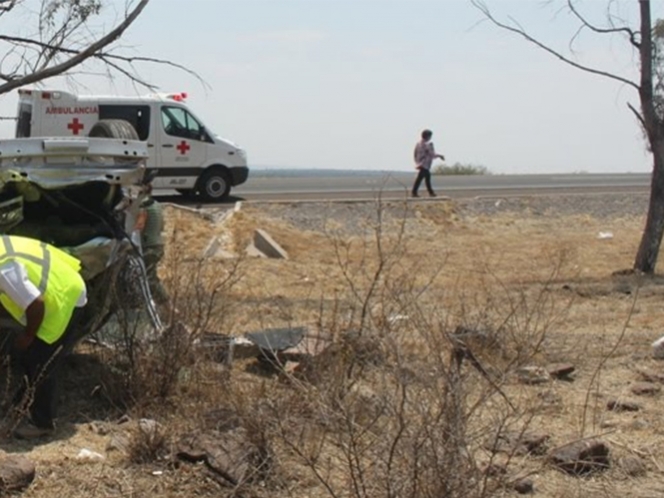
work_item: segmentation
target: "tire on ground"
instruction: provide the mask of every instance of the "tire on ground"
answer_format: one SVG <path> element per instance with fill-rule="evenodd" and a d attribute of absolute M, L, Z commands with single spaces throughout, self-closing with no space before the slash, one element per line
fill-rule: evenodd
<path fill-rule="evenodd" d="M 212 167 L 203 173 L 199 178 L 197 184 L 197 190 L 204 201 L 209 202 L 221 202 L 228 198 L 231 188 L 230 177 L 226 169 L 222 167 Z"/>

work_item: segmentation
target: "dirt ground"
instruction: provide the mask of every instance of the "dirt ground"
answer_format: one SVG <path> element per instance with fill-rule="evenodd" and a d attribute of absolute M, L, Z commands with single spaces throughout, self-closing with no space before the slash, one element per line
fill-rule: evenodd
<path fill-rule="evenodd" d="M 231 215 L 210 211 L 207 217 L 173 208 L 167 208 L 167 253 L 159 271 L 168 290 L 183 300 L 176 304 L 185 320 L 216 287 L 222 299 L 213 305 L 210 319 L 197 325 L 212 333 L 234 336 L 264 328 L 302 326 L 336 336 L 352 327 L 376 330 L 390 346 L 387 363 L 396 357 L 416 376 L 425 376 L 436 348 L 426 337 L 441 337 L 461 326 L 491 334 L 492 341 L 473 350 L 496 383 L 491 385 L 468 364 L 462 366 L 468 404 L 485 394 L 480 408 L 466 418 L 466 443 L 479 469 L 496 457 L 484 448 L 487 437 L 498 426 L 547 436 L 550 449 L 581 439 L 598 438 L 610 448 L 610 469 L 583 477 L 570 476 L 555 469 L 544 456 L 510 456 L 504 482 L 487 486 L 485 496 L 512 496 L 511 480 L 528 476 L 540 497 L 664 497 L 664 447 L 661 391 L 647 396 L 632 394 L 631 387 L 648 376 L 664 375 L 664 362 L 653 359 L 649 345 L 664 333 L 664 279 L 614 274 L 631 267 L 644 221 L 643 197 L 603 195 L 590 200 L 572 198 L 445 201 L 380 204 L 247 204 Z M 290 389 L 280 376 L 257 371 L 254 358 L 236 359 L 230 368 L 210 364 L 188 379 L 186 368 L 179 372 L 176 393 L 156 405 L 146 400 L 128 406 L 117 402 L 104 386 L 109 374 L 104 352 L 82 348 L 67 366 L 59 428 L 54 438 L 33 444 L 8 439 L 0 442 L 0 451 L 25 455 L 37 464 L 37 479 L 21 497 L 70 496 L 390 496 L 378 485 L 361 493 L 348 483 L 347 468 L 332 452 L 326 462 L 329 488 L 312 472 L 291 441 L 275 438 L 272 444 L 277 475 L 240 491 L 222 487 L 198 464 L 176 463 L 165 454 L 137 464 L 126 445 L 110 443 L 118 438 L 131 438 L 138 418 L 154 418 L 165 428 L 168 450 L 182 433 L 199 428 L 206 413 L 230 403 L 236 408 L 245 401 L 255 407 L 278 392 L 281 400 Z M 522 384 L 516 371 L 522 366 L 545 366 L 558 362 L 570 363 L 576 368 L 571 381 L 550 380 L 536 385 Z M 257 227 L 266 230 L 289 254 L 288 260 L 246 256 L 245 251 Z M 615 398 L 634 401 L 642 408 L 634 412 L 609 412 L 606 402 Z M 370 368 L 361 382 L 377 393 L 381 371 Z M 632 476 L 622 463 L 633 456 L 643 465 L 643 475 Z M 83 448 L 103 454 L 104 461 L 90 462 L 76 458 Z M 495 384 L 512 403 L 513 411 L 495 389 Z M 208 245 L 217 237 L 216 256 Z M 384 421 L 385 438 L 392 422 Z M 196 292 L 186 285 L 199 281 Z"/>

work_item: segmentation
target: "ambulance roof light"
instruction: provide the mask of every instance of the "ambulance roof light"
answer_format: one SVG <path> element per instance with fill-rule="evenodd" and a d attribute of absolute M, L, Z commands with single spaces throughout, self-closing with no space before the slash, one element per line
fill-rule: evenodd
<path fill-rule="evenodd" d="M 167 95 L 167 98 L 169 98 L 177 102 L 183 102 L 188 96 L 189 95 L 185 92 L 179 92 L 181 93 L 171 94 Z"/>

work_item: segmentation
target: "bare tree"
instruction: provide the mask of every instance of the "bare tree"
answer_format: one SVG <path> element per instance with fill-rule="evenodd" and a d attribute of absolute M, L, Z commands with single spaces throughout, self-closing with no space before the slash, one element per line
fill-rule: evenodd
<path fill-rule="evenodd" d="M 627 105 L 643 129 L 649 151 L 653 154 L 653 166 L 650 198 L 646 224 L 634 263 L 633 270 L 649 274 L 654 274 L 664 230 L 664 22 L 660 20 L 653 24 L 650 0 L 629 0 L 633 6 L 638 1 L 640 25 L 636 28 L 630 26 L 614 12 L 620 2 L 616 0 L 606 0 L 607 19 L 605 25 L 596 25 L 580 12 L 579 3 L 572 0 L 564 0 L 564 7 L 575 17 L 579 24 L 576 34 L 572 39 L 571 45 L 581 32 L 588 31 L 598 35 L 621 36 L 637 55 L 639 62 L 639 80 L 633 79 L 614 72 L 593 67 L 581 63 L 537 39 L 512 18 L 506 21 L 499 20 L 482 0 L 471 0 L 472 4 L 490 21 L 496 26 L 516 34 L 562 61 L 580 70 L 601 76 L 620 83 L 636 91 L 639 97 L 640 109 L 631 104 Z"/>
<path fill-rule="evenodd" d="M 0 55 L 0 94 L 9 92 L 19 87 L 39 82 L 49 78 L 67 73 L 80 66 L 93 61 L 101 62 L 107 74 L 117 72 L 144 87 L 155 88 L 141 78 L 136 70 L 136 63 L 155 63 L 171 65 L 197 76 L 185 67 L 166 60 L 125 54 L 118 49 L 117 42 L 144 11 L 150 0 L 0 0 Z M 103 17 L 112 7 L 119 8 L 121 13 L 110 29 L 100 28 Z"/>

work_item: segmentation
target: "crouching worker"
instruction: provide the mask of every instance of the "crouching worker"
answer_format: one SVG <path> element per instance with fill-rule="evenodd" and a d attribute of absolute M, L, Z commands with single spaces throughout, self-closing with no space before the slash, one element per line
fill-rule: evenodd
<path fill-rule="evenodd" d="M 55 247 L 34 239 L 15 236 L 0 236 L 0 303 L 4 311 L 25 327 L 15 340 L 14 347 L 18 352 L 24 371 L 23 382 L 14 399 L 14 408 L 29 415 L 29 419 L 23 421 L 14 432 L 15 437 L 30 439 L 48 435 L 53 431 L 56 406 L 56 381 L 59 369 L 65 356 L 74 348 L 74 336 L 73 329 L 87 300 L 85 284 L 79 272 L 81 265 L 79 260 Z"/>

